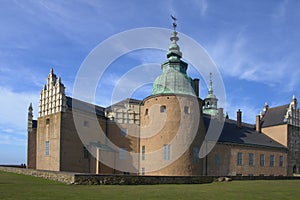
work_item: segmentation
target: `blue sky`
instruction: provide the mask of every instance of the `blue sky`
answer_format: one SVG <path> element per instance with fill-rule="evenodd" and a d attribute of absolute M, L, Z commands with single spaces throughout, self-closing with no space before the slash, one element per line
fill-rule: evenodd
<path fill-rule="evenodd" d="M 70 0 L 66 1 L 12 0 L 0 0 L 0 7 L 0 160 L 1 164 L 26 163 L 26 137 L 27 109 L 30 102 L 34 105 L 35 117 L 37 117 L 39 94 L 46 81 L 50 68 L 53 67 L 56 74 L 61 77 L 66 87 L 67 95 L 72 96 L 72 89 L 76 74 L 81 64 L 90 51 L 107 38 L 113 35 L 129 29 L 145 27 L 153 27 L 172 28 L 170 14 L 174 14 L 178 19 L 178 31 L 191 37 L 205 48 L 218 67 L 224 80 L 227 98 L 227 111 L 230 118 L 235 118 L 235 112 L 239 107 L 243 112 L 243 120 L 252 124 L 266 101 L 271 107 L 288 103 L 293 94 L 300 98 L 300 66 L 300 28 L 299 24 L 300 14 L 300 1 L 275 0 L 255 1 L 240 1 L 236 0 L 220 1 L 215 0 L 161 1 L 122 1 Z M 131 53 L 130 58 L 118 59 L 107 73 L 107 88 L 98 93 L 96 103 L 107 107 L 109 101 L 103 97 L 110 92 L 117 79 L 131 67 L 149 62 L 159 63 L 165 60 L 165 51 L 146 51 Z M 142 90 L 137 91 L 134 97 L 144 97 L 151 92 L 151 83 Z M 205 85 L 202 81 L 200 95 L 203 99 L 206 95 Z"/>

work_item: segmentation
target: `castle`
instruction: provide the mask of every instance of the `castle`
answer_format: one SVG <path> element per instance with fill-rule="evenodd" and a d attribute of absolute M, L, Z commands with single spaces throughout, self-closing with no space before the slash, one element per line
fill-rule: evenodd
<path fill-rule="evenodd" d="M 28 146 L 27 167 L 32 169 L 102 174 L 166 175 L 175 176 L 209 175 L 220 176 L 234 175 L 249 176 L 285 176 L 300 173 L 300 151 L 299 112 L 297 100 L 294 96 L 290 103 L 282 106 L 271 108 L 266 104 L 261 114 L 256 116 L 256 125 L 242 123 L 242 112 L 238 109 L 236 121 L 223 115 L 223 109 L 217 106 L 218 100 L 213 91 L 213 83 L 211 78 L 207 97 L 202 100 L 199 96 L 199 79 L 191 79 L 186 72 L 188 64 L 182 60 L 182 53 L 177 43 L 178 39 L 175 28 L 170 37 L 171 44 L 167 53 L 167 60 L 161 64 L 162 73 L 154 82 L 151 95 L 142 100 L 126 99 L 106 108 L 92 104 L 67 96 L 61 79 L 57 77 L 52 68 L 48 76 L 47 81 L 40 94 L 39 113 L 37 120 L 33 120 L 33 109 L 31 103 L 28 110 Z M 220 135 L 217 140 L 209 137 L 208 132 L 211 125 L 222 127 Z M 103 137 L 96 130 L 98 125 L 103 132 Z"/>

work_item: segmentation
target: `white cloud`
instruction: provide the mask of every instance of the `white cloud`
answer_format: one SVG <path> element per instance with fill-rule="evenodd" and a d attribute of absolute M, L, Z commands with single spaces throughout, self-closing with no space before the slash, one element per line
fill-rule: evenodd
<path fill-rule="evenodd" d="M 262 56 L 258 57 L 252 46 L 252 51 L 249 50 L 252 41 L 248 39 L 246 35 L 241 32 L 240 33 L 231 35 L 224 35 L 221 39 L 217 40 L 215 44 L 210 47 L 210 51 L 219 68 L 224 75 L 237 78 L 242 80 L 253 81 L 269 85 L 275 87 L 281 87 L 286 91 L 292 91 L 299 82 L 300 69 L 295 65 L 299 56 L 300 52 L 289 52 L 275 53 L 275 48 L 280 48 L 275 45 L 273 49 L 269 49 L 267 56 L 273 55 L 273 59 L 262 58 Z"/>
<path fill-rule="evenodd" d="M 7 135 L 16 134 L 20 134 L 20 132 L 25 131 L 27 127 L 27 117 L 28 107 L 31 101 L 34 107 L 34 113 L 35 117 L 37 117 L 39 97 L 39 93 L 28 93 L 24 92 L 18 93 L 6 88 L 0 86 L 0 109 L 1 113 L 0 118 L 0 125 L 2 133 L 6 133 Z M 26 132 L 23 133 L 26 134 Z"/>

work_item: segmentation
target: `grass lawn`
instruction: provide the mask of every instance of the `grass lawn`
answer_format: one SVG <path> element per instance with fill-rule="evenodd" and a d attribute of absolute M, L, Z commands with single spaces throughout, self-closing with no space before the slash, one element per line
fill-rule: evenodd
<path fill-rule="evenodd" d="M 70 199 L 108 199 L 112 200 L 119 199 L 170 199 L 174 200 L 181 199 L 199 199 L 203 200 L 207 199 L 211 200 L 216 199 L 237 199 L 241 200 L 248 199 L 290 199 L 300 199 L 300 180 L 260 181 L 236 181 L 225 183 L 199 184 L 183 185 L 145 185 L 131 186 L 85 185 L 67 185 L 62 183 L 29 176 L 14 174 L 0 171 L 0 200 L 9 199 L 61 199 L 65 200 Z"/>

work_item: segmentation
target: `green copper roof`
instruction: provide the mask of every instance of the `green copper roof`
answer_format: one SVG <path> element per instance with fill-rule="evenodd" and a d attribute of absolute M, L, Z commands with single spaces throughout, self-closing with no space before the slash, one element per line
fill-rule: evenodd
<path fill-rule="evenodd" d="M 210 115 L 215 116 L 218 114 L 218 110 L 213 108 L 210 109 L 206 108 L 207 109 L 203 109 L 203 113 Z"/>
<path fill-rule="evenodd" d="M 213 92 L 212 80 L 210 78 L 210 85 L 208 90 L 208 94 L 205 99 L 217 99 Z"/>
<path fill-rule="evenodd" d="M 208 94 L 204 100 L 203 113 L 211 115 L 217 115 L 218 113 L 218 109 L 217 104 L 218 100 L 214 93 L 213 92 L 213 88 L 212 75 L 210 72 L 210 82 L 208 90 Z"/>
<path fill-rule="evenodd" d="M 177 36 L 177 32 L 174 30 L 171 35 L 170 40 L 171 40 L 171 44 L 167 53 L 168 60 L 161 64 L 162 74 L 158 77 L 156 79 L 153 84 L 152 95 L 163 94 L 186 94 L 195 96 L 194 88 L 194 84 L 192 80 L 186 73 L 187 68 L 188 64 L 181 60 L 182 54 L 179 47 L 176 42 L 180 39 Z"/>

